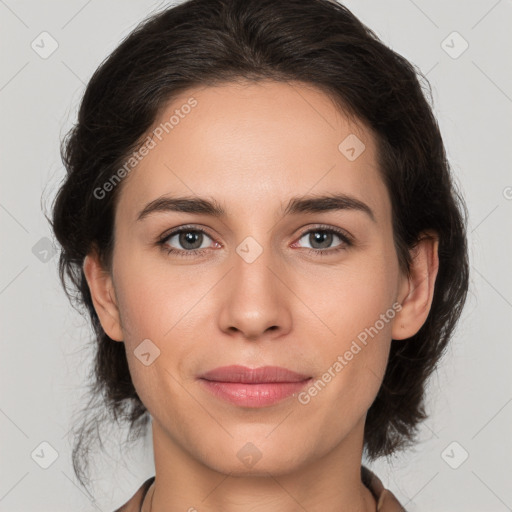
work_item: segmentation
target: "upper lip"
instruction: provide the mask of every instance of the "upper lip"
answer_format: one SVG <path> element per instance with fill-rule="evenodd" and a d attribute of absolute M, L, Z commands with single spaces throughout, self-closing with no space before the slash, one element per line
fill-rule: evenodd
<path fill-rule="evenodd" d="M 239 365 L 233 365 L 215 368 L 201 375 L 200 378 L 212 381 L 240 383 L 261 383 L 298 382 L 306 380 L 310 378 L 309 376 L 292 371 L 282 367 L 274 366 L 265 366 L 253 369 Z"/>

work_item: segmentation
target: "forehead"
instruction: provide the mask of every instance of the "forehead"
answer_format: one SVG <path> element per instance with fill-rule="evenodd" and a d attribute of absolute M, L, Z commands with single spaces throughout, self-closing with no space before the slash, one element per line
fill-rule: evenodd
<path fill-rule="evenodd" d="M 124 180 L 117 212 L 132 216 L 148 202 L 163 195 L 191 195 L 215 197 L 228 211 L 252 208 L 266 204 L 266 208 L 283 207 L 288 197 L 329 192 L 347 193 L 373 205 L 378 215 L 389 210 L 388 196 L 377 165 L 376 143 L 372 132 L 361 123 L 351 120 L 322 92 L 311 85 L 265 81 L 256 83 L 229 83 L 212 87 L 191 88 L 168 103 L 161 111 L 148 133 L 151 147 Z"/>

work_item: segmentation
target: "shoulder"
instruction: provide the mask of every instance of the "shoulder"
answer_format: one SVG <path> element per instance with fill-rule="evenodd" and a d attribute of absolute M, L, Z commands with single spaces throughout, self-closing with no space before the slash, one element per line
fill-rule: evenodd
<path fill-rule="evenodd" d="M 154 476 L 145 481 L 133 496 L 123 505 L 119 508 L 113 512 L 139 512 L 144 498 L 149 488 L 155 479 Z"/>
<path fill-rule="evenodd" d="M 377 512 L 407 512 L 405 508 L 400 504 L 392 492 L 384 488 L 384 486 L 379 478 L 363 465 L 361 469 L 362 481 L 368 487 L 374 496 L 377 502 Z"/>

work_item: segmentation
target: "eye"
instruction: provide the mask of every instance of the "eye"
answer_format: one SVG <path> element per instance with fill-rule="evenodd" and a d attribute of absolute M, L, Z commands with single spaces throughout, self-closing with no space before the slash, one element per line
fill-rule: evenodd
<path fill-rule="evenodd" d="M 208 244 L 208 239 L 218 245 L 204 230 L 194 227 L 182 226 L 164 235 L 157 243 L 169 254 L 174 254 L 180 257 L 196 256 L 207 251 L 206 250 L 212 246 Z M 311 243 L 311 248 L 304 247 L 305 250 L 316 255 L 329 255 L 348 248 L 353 245 L 352 238 L 345 232 L 336 228 L 320 226 L 309 230 L 303 233 L 299 240 L 305 239 L 306 243 Z M 330 248 L 337 237 L 341 242 L 332 249 Z M 292 245 L 296 246 L 297 242 Z"/>
<path fill-rule="evenodd" d="M 196 255 L 202 252 L 209 247 L 206 238 L 212 240 L 212 239 L 204 230 L 196 228 L 181 227 L 165 235 L 158 242 L 167 252 L 169 254 L 175 254 L 186 257 L 187 256 Z"/>
<path fill-rule="evenodd" d="M 348 247 L 352 246 L 352 241 L 349 235 L 338 229 L 321 226 L 309 230 L 303 233 L 299 241 L 304 239 L 307 243 L 311 244 L 311 248 L 305 247 L 309 252 L 321 255 L 332 254 L 338 251 L 347 249 Z M 332 249 L 330 249 L 335 238 L 337 238 L 342 241 Z"/>

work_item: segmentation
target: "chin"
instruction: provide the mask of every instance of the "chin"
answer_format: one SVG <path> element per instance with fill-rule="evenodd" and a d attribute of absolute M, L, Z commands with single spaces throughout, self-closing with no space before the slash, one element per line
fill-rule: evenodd
<path fill-rule="evenodd" d="M 199 458 L 203 464 L 218 472 L 232 476 L 243 477 L 243 476 L 268 477 L 270 473 L 275 476 L 287 474 L 299 469 L 311 459 L 305 451 L 297 452 L 298 446 L 304 450 L 305 443 L 297 439 L 294 440 L 292 436 L 288 436 L 289 446 L 277 437 L 271 441 L 262 436 L 258 438 L 248 438 L 235 440 L 231 439 L 225 443 L 215 446 L 212 452 L 212 446 L 205 447 L 208 453 Z"/>

